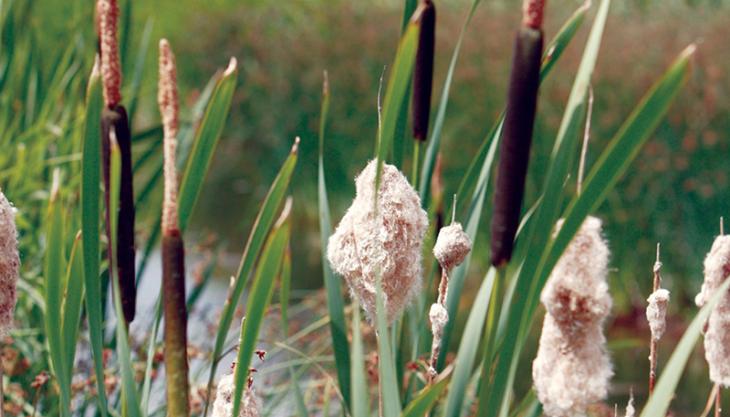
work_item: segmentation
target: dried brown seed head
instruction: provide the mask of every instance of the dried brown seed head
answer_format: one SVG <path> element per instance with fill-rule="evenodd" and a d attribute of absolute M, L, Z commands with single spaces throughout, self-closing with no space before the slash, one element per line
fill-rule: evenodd
<path fill-rule="evenodd" d="M 216 397 L 213 406 L 212 417 L 231 417 L 233 412 L 233 400 L 235 385 L 233 374 L 229 374 L 222 377 L 219 381 L 216 390 Z M 260 404 L 254 390 L 251 386 L 247 386 L 244 391 L 240 409 L 239 417 L 260 417 Z"/>
<path fill-rule="evenodd" d="M 179 102 L 177 88 L 177 80 L 175 58 L 167 39 L 161 39 L 159 46 L 159 70 L 158 101 L 160 113 L 162 117 L 164 136 L 163 142 L 164 154 L 164 193 L 162 219 L 162 230 L 169 233 L 179 228 L 177 197 L 177 178 L 176 159 L 177 137 L 179 121 Z"/>
<path fill-rule="evenodd" d="M 650 326 L 652 337 L 653 339 L 658 341 L 662 336 L 666 329 L 666 316 L 670 294 L 668 290 L 660 288 L 649 296 L 647 300 L 648 304 L 646 311 L 646 316 Z"/>
<path fill-rule="evenodd" d="M 434 255 L 442 267 L 448 270 L 461 264 L 471 250 L 472 243 L 468 235 L 464 232 L 461 224 L 457 222 L 442 228 L 439 232 L 436 243 L 433 250 Z"/>
<path fill-rule="evenodd" d="M 0 336 L 6 335 L 13 325 L 13 315 L 17 297 L 17 292 L 16 287 L 19 274 L 20 260 L 18 252 L 18 248 L 17 233 L 15 221 L 15 210 L 2 192 L 0 192 Z"/>

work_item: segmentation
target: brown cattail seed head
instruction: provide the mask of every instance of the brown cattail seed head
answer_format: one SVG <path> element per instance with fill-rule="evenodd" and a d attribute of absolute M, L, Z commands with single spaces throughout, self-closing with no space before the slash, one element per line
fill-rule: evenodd
<path fill-rule="evenodd" d="M 176 153 L 177 141 L 179 105 L 175 59 L 174 55 L 167 40 L 162 38 L 159 45 L 159 72 L 158 101 L 163 123 L 164 137 L 164 194 L 162 218 L 162 229 L 166 232 L 177 230 L 179 226 L 177 204 L 177 184 Z"/>
<path fill-rule="evenodd" d="M 705 356 L 708 363 L 711 381 L 726 387 L 730 386 L 730 363 L 727 359 L 730 355 L 730 293 L 725 293 L 710 315 L 704 340 Z M 723 235 L 716 238 L 709 253 L 704 262 L 704 281 L 701 291 L 697 296 L 695 300 L 700 307 L 706 304 L 730 274 L 730 235 Z"/>
<path fill-rule="evenodd" d="M 468 235 L 464 232 L 460 223 L 454 223 L 440 229 L 436 243 L 434 247 L 433 252 L 441 267 L 448 270 L 461 264 L 471 250 L 472 243 Z"/>
<path fill-rule="evenodd" d="M 15 210 L 2 192 L 0 192 L 0 335 L 5 335 L 12 326 L 13 322 L 13 314 L 17 297 L 16 290 L 16 286 L 19 273 L 20 261 L 17 246 L 18 246 L 15 219 Z"/>
<path fill-rule="evenodd" d="M 539 30 L 542 27 L 545 3 L 546 0 L 523 0 L 523 19 L 522 23 L 524 26 Z"/>
<path fill-rule="evenodd" d="M 334 271 L 345 278 L 353 295 L 357 297 L 372 322 L 375 318 L 377 278 L 381 279 L 388 319 L 391 323 L 421 289 L 421 246 L 428 224 L 427 214 L 421 207 L 419 196 L 402 173 L 393 165 L 383 164 L 376 207 L 374 207 L 377 160 L 372 160 L 356 179 L 356 197 L 328 242 L 327 257 Z"/>
<path fill-rule="evenodd" d="M 117 23 L 119 15 L 119 8 L 116 0 L 98 0 L 97 7 L 97 11 L 99 18 L 99 31 L 101 55 L 101 67 L 104 99 L 107 107 L 112 108 L 121 102 L 121 94 L 120 89 L 122 76 L 117 38 Z"/>
<path fill-rule="evenodd" d="M 212 417 L 231 417 L 233 412 L 233 396 L 235 387 L 234 376 L 232 373 L 221 378 L 218 383 L 216 390 L 216 397 L 213 406 Z M 260 413 L 260 406 L 259 401 L 252 387 L 248 386 L 244 390 L 244 394 L 241 403 L 239 417 L 259 417 Z"/>
<path fill-rule="evenodd" d="M 667 310 L 670 294 L 668 290 L 660 288 L 649 296 L 647 300 L 648 304 L 646 311 L 646 316 L 650 326 L 652 337 L 653 339 L 658 341 L 664 333 L 666 329 L 666 318 Z"/>
<path fill-rule="evenodd" d="M 564 252 L 554 269 L 541 295 L 541 300 L 547 310 L 544 321 L 537 356 L 533 363 L 533 378 L 536 391 L 546 415 L 553 417 L 560 417 L 584 415 L 588 405 L 606 397 L 610 378 L 613 374 L 605 345 L 606 340 L 601 326 L 609 313 L 612 304 L 607 285 L 608 247 L 601 235 L 601 221 L 593 217 L 588 217 Z"/>

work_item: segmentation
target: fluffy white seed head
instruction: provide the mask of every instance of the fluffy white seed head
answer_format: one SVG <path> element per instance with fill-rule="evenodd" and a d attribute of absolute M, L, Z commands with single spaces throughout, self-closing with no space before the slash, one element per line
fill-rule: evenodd
<path fill-rule="evenodd" d="M 436 243 L 433 249 L 434 255 L 442 267 L 448 270 L 461 264 L 471 250 L 472 244 L 469 236 L 464 232 L 461 223 L 454 223 L 450 225 L 443 227 L 439 232 Z"/>
<path fill-rule="evenodd" d="M 13 314 L 17 298 L 16 287 L 19 273 L 20 261 L 17 246 L 18 246 L 15 219 L 15 210 L 2 192 L 0 192 L 0 335 L 5 335 L 12 326 L 13 322 Z"/>
<path fill-rule="evenodd" d="M 710 380 L 725 387 L 730 387 L 730 363 L 727 359 L 730 355 L 730 293 L 723 296 L 711 313 L 708 322 L 704 340 L 705 356 L 709 366 Z M 724 235 L 716 238 L 709 253 L 704 261 L 704 281 L 701 291 L 697 296 L 695 300 L 699 307 L 707 303 L 724 281 L 726 276 L 730 275 L 730 236 Z"/>
<path fill-rule="evenodd" d="M 636 412 L 634 404 L 634 399 L 633 392 L 631 395 L 628 403 L 625 410 L 625 417 L 635 417 L 635 412 Z"/>
<path fill-rule="evenodd" d="M 429 313 L 429 317 L 431 324 L 432 329 L 432 333 L 435 340 L 436 338 L 440 339 L 443 334 L 443 330 L 448 322 L 449 318 L 448 312 L 443 305 L 438 303 L 434 303 L 431 307 Z"/>
<path fill-rule="evenodd" d="M 402 173 L 393 165 L 383 164 L 377 201 L 377 210 L 374 209 L 375 193 L 374 186 L 377 162 L 373 159 L 356 178 L 356 197 L 328 242 L 327 257 L 334 270 L 346 280 L 353 296 L 357 297 L 372 322 L 376 316 L 376 287 L 378 275 L 381 279 L 388 319 L 391 323 L 421 289 L 421 251 L 423 238 L 428 225 L 427 213 L 421 208 L 419 196 Z"/>
<path fill-rule="evenodd" d="M 646 311 L 646 316 L 650 326 L 652 337 L 653 339 L 658 341 L 663 335 L 666 329 L 666 316 L 670 294 L 668 290 L 660 288 L 649 296 L 647 300 L 648 304 Z"/>
<path fill-rule="evenodd" d="M 606 340 L 601 326 L 609 313 L 612 303 L 607 284 L 607 272 L 609 249 L 601 234 L 601 221 L 594 217 L 588 217 L 569 245 L 556 265 L 541 295 L 541 300 L 547 310 L 545 317 L 537 355 L 533 363 L 533 381 L 539 399 L 543 405 L 545 414 L 552 417 L 569 417 L 583 415 L 589 405 L 605 398 L 613 372 L 605 345 Z M 558 231 L 563 222 L 559 222 L 557 226 Z"/>
<path fill-rule="evenodd" d="M 213 406 L 212 417 L 232 417 L 233 411 L 233 400 L 235 385 L 233 373 L 222 377 L 219 381 L 216 390 L 216 397 Z M 240 408 L 240 412 L 238 417 L 260 417 L 260 406 L 259 401 L 252 387 L 245 387 Z"/>

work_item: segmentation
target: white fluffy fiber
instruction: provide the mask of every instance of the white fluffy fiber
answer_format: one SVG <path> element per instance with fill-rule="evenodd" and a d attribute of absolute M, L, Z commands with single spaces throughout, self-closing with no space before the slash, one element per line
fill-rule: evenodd
<path fill-rule="evenodd" d="M 439 232 L 435 245 L 433 249 L 433 253 L 441 266 L 445 269 L 450 269 L 461 264 L 471 250 L 472 243 L 468 235 L 464 232 L 461 224 L 457 222 L 442 228 Z"/>
<path fill-rule="evenodd" d="M 705 356 L 708 363 L 711 381 L 726 387 L 730 386 L 730 343 L 730 294 L 725 294 L 710 314 L 704 340 Z M 695 300 L 698 306 L 702 306 L 708 302 L 730 273 L 730 236 L 724 235 L 716 238 L 704 262 L 704 282 L 701 289 Z"/>
<path fill-rule="evenodd" d="M 219 381 L 216 390 L 216 397 L 213 406 L 212 417 L 232 417 L 233 411 L 233 397 L 235 386 L 233 373 L 222 377 Z M 260 405 L 252 387 L 245 387 L 240 410 L 239 417 L 259 417 L 260 413 Z"/>
<path fill-rule="evenodd" d="M 588 217 L 556 265 L 541 295 L 541 300 L 547 310 L 544 321 L 537 356 L 533 363 L 533 379 L 535 388 L 546 415 L 553 417 L 568 417 L 584 415 L 588 406 L 605 398 L 613 372 L 605 345 L 606 340 L 601 327 L 610 310 L 612 303 L 607 284 L 607 273 L 609 250 L 601 234 L 601 221 L 594 217 Z"/>
<path fill-rule="evenodd" d="M 377 205 L 377 215 L 374 209 L 376 160 L 372 160 L 356 179 L 356 197 L 328 242 L 327 257 L 334 271 L 345 278 L 353 295 L 357 297 L 372 322 L 376 316 L 376 278 L 381 277 L 388 319 L 391 323 L 421 289 L 421 253 L 422 243 L 428 224 L 427 214 L 421 207 L 419 196 L 402 173 L 396 167 L 383 163 Z"/>
<path fill-rule="evenodd" d="M 2 192 L 0 192 L 0 335 L 4 335 L 12 327 L 13 321 L 13 314 L 17 297 L 17 292 L 16 287 L 19 273 L 20 261 L 18 251 L 17 231 L 15 221 L 15 210 Z"/>
<path fill-rule="evenodd" d="M 670 294 L 668 290 L 660 288 L 649 296 L 647 300 L 648 304 L 646 311 L 646 316 L 650 326 L 652 337 L 653 339 L 658 341 L 663 335 L 666 329 L 666 316 Z"/>

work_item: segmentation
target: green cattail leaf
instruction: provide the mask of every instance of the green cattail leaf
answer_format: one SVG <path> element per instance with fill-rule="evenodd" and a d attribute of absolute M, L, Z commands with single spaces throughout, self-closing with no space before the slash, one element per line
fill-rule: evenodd
<path fill-rule="evenodd" d="M 98 74 L 92 74 L 87 91 L 86 108 L 83 143 L 81 197 L 82 244 L 84 264 L 85 298 L 86 309 L 89 325 L 90 341 L 97 384 L 97 396 L 98 407 L 103 417 L 107 415 L 106 397 L 103 374 L 103 331 L 102 294 L 100 272 L 100 202 L 101 162 L 101 139 L 99 135 L 103 102 L 100 78 Z"/>
<path fill-rule="evenodd" d="M 289 246 L 285 252 L 281 270 L 280 273 L 280 285 L 279 298 L 282 327 L 282 334 L 284 338 L 288 337 L 289 321 L 289 314 L 288 309 L 290 300 L 291 288 L 291 251 Z"/>
<path fill-rule="evenodd" d="M 270 229 L 278 208 L 281 204 L 292 176 L 297 160 L 299 138 L 297 138 L 293 147 L 272 185 L 266 197 L 256 218 L 244 250 L 239 268 L 225 303 L 216 335 L 215 345 L 212 354 L 212 361 L 208 384 L 208 392 L 210 392 L 218 362 L 222 353 L 228 332 L 239 300 Z"/>
<path fill-rule="evenodd" d="M 84 283 L 83 276 L 84 270 L 83 253 L 81 248 L 82 242 L 82 237 L 79 231 L 73 244 L 65 280 L 64 296 L 62 308 L 63 315 L 62 328 L 62 335 L 65 355 L 64 360 L 67 365 L 66 373 L 65 377 L 68 384 L 71 384 L 78 335 L 80 327 L 80 322 L 82 307 L 82 302 L 84 295 Z"/>
<path fill-rule="evenodd" d="M 321 254 L 324 282 L 327 293 L 327 305 L 330 318 L 330 330 L 340 391 L 344 399 L 345 407 L 350 409 L 350 360 L 344 309 L 345 302 L 342 293 L 341 280 L 336 277 L 329 264 L 326 254 L 328 239 L 332 232 L 331 219 L 327 191 L 324 166 L 324 142 L 326 135 L 327 118 L 330 102 L 330 94 L 328 82 L 325 74 L 320 120 L 319 135 L 318 182 L 318 196 Z"/>
<path fill-rule="evenodd" d="M 426 387 L 418 393 L 416 395 L 414 399 L 410 402 L 401 415 L 401 417 L 425 417 L 434 406 L 444 391 L 448 384 L 449 378 L 445 377 Z"/>
<path fill-rule="evenodd" d="M 134 371 L 128 339 L 127 327 L 124 316 L 118 280 L 113 276 L 109 278 L 113 285 L 113 298 L 116 317 L 116 345 L 121 381 L 121 394 L 123 414 L 126 417 L 142 417 L 140 403 L 138 399 L 137 386 L 134 376 Z M 112 140 L 110 146 L 110 194 L 109 209 L 111 213 L 118 213 L 121 178 L 121 154 L 119 146 L 116 141 Z M 117 216 L 110 216 L 110 233 L 112 241 L 116 241 L 118 225 Z M 117 250 L 115 245 L 110 245 L 112 263 L 116 264 Z M 109 266 L 110 275 L 115 275 L 117 269 L 113 266 Z"/>
<path fill-rule="evenodd" d="M 378 356 L 379 388 L 381 407 L 383 417 L 393 417 L 397 416 L 401 413 L 400 386 L 397 381 L 395 364 L 393 352 L 393 347 L 390 340 L 390 329 L 388 328 L 387 313 L 385 308 L 381 277 L 378 275 L 376 287 L 376 320 L 377 334 Z"/>
<path fill-rule="evenodd" d="M 64 348 L 64 341 L 58 321 L 62 314 L 62 305 L 66 260 L 64 250 L 65 246 L 64 219 L 62 205 L 57 194 L 58 178 L 54 178 L 54 184 L 52 188 L 48 208 L 46 236 L 46 248 L 44 272 L 44 281 L 45 287 L 44 300 L 45 304 L 44 319 L 47 342 L 54 373 L 58 382 L 61 394 L 61 402 L 60 407 L 62 416 L 70 416 L 70 382 L 66 377 L 70 372 Z M 54 177 L 59 174 L 56 170 Z"/>
<path fill-rule="evenodd" d="M 478 415 L 489 417 L 508 414 L 509 400 L 521 349 L 532 318 L 528 314 L 531 305 L 539 302 L 539 290 L 535 285 L 534 279 L 541 257 L 534 255 L 545 251 L 562 203 L 565 180 L 572 166 L 581 123 L 584 117 L 588 89 L 597 58 L 611 0 L 602 0 L 594 24 L 590 33 L 553 149 L 542 193 L 543 197 L 535 215 L 534 227 L 528 230 L 525 237 L 529 243 L 526 257 L 518 274 L 512 301 L 508 306 L 504 337 L 496 363 L 493 374 L 489 373 L 490 366 L 483 367 Z M 515 258 L 514 262 L 521 262 Z"/>
<path fill-rule="evenodd" d="M 192 212 L 202 187 L 203 181 L 209 168 L 216 146 L 218 142 L 231 107 L 231 103 L 237 80 L 237 69 L 235 59 L 232 59 L 228 69 L 223 73 L 214 90 L 202 121 L 195 138 L 193 148 L 189 157 L 182 179 L 179 192 L 178 206 L 180 230 L 184 231 L 188 224 Z"/>
<path fill-rule="evenodd" d="M 378 161 L 375 183 L 378 191 L 382 166 L 389 153 L 391 152 L 402 104 L 406 98 L 409 87 L 417 49 L 419 28 L 417 23 L 411 20 L 400 41 L 393 64 L 387 85 L 382 112 L 382 123 L 377 136 L 375 155 Z"/>
<path fill-rule="evenodd" d="M 702 332 L 703 327 L 707 321 L 713 309 L 722 298 L 726 296 L 730 285 L 730 280 L 727 276 L 723 284 L 718 288 L 708 303 L 700 310 L 692 321 L 675 348 L 658 381 L 653 392 L 642 411 L 640 417 L 666 416 L 671 401 L 675 396 L 675 391 L 687 363 Z"/>
<path fill-rule="evenodd" d="M 256 347 L 260 328 L 273 294 L 275 279 L 279 274 L 286 249 L 289 243 L 290 235 L 290 220 L 291 200 L 289 200 L 280 218 L 274 226 L 263 250 L 251 288 L 247 298 L 247 303 L 245 315 L 242 321 L 235 371 L 234 375 L 235 387 L 233 398 L 233 416 L 239 415 L 241 402 L 249 373 L 249 369 Z"/>
<path fill-rule="evenodd" d="M 351 376 L 352 417 L 366 417 L 370 416 L 369 408 L 368 383 L 366 379 L 364 350 L 363 345 L 361 328 L 360 305 L 355 297 L 352 306 L 352 343 L 351 366 L 352 371 Z"/>
<path fill-rule="evenodd" d="M 497 274 L 495 268 L 490 268 L 478 292 L 466 323 L 455 361 L 455 366 L 449 387 L 449 392 L 447 397 L 444 415 L 446 417 L 460 417 L 467 388 L 472 375 L 477 353 L 480 345 L 481 337 L 490 303 L 491 297 Z"/>

